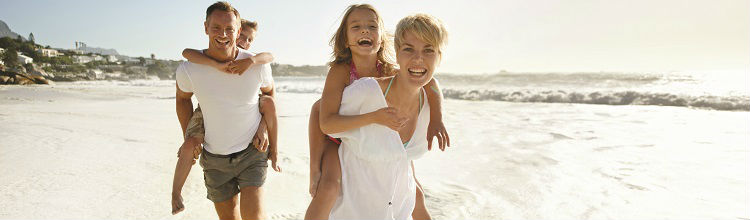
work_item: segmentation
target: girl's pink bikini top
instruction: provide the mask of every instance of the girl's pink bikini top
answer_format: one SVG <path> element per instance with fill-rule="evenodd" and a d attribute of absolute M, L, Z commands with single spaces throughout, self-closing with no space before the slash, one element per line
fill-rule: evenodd
<path fill-rule="evenodd" d="M 358 75 L 357 70 L 355 65 L 352 60 L 350 63 L 351 68 L 350 69 L 349 85 L 350 84 L 361 77 Z M 383 74 L 382 64 L 381 62 L 377 62 L 376 66 L 377 70 L 380 74 L 381 77 Z"/>

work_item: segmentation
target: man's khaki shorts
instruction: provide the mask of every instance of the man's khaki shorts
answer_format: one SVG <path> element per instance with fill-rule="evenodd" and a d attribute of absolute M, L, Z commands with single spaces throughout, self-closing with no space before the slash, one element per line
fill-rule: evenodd
<path fill-rule="evenodd" d="M 200 160 L 200 164 L 204 172 L 204 178 L 207 191 L 207 198 L 216 203 L 225 201 L 231 198 L 240 192 L 240 189 L 249 186 L 261 187 L 265 181 L 268 164 L 267 163 L 267 152 L 259 152 L 252 144 L 242 151 L 228 155 L 218 155 L 210 153 L 204 149 Z"/>

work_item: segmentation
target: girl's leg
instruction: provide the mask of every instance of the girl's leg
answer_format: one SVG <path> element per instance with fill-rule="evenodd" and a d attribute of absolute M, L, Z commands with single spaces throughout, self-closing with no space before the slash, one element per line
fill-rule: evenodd
<path fill-rule="evenodd" d="M 414 165 L 412 161 L 412 171 L 413 171 L 416 184 L 416 197 L 415 206 L 414 210 L 412 214 L 412 218 L 415 220 L 427 220 L 431 219 L 431 217 L 426 207 L 424 193 L 421 185 L 417 179 L 416 180 L 416 176 L 414 172 Z"/>
<path fill-rule="evenodd" d="M 320 99 L 312 105 L 309 121 L 308 132 L 310 155 L 310 175 L 309 192 L 312 197 L 315 197 L 315 192 L 320 179 L 322 170 L 321 168 L 322 164 L 322 160 L 324 149 L 324 143 L 329 142 L 326 138 L 325 133 L 324 135 L 320 129 L 319 119 Z"/>
<path fill-rule="evenodd" d="M 331 210 L 336 201 L 341 189 L 341 172 L 340 163 L 338 155 L 338 145 L 329 140 L 323 145 L 324 149 L 322 161 L 322 174 L 314 196 L 306 212 L 305 219 L 328 219 Z"/>

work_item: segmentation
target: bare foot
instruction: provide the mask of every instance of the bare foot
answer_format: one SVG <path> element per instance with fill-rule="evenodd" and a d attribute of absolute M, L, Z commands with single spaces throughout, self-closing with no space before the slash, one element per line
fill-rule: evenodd
<path fill-rule="evenodd" d="M 173 193 L 172 196 L 172 214 L 174 215 L 184 210 L 184 207 L 183 200 L 180 194 L 177 194 Z"/>

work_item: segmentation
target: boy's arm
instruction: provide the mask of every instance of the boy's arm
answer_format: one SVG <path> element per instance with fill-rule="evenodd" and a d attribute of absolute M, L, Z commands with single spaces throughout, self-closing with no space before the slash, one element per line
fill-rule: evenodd
<path fill-rule="evenodd" d="M 437 137 L 438 141 L 439 148 L 444 151 L 446 146 L 450 146 L 450 140 L 448 134 L 442 121 L 442 110 L 441 106 L 443 97 L 442 93 L 439 87 L 439 84 L 436 79 L 433 78 L 424 88 L 427 94 L 427 100 L 429 104 L 430 108 L 430 121 L 428 127 L 427 136 L 428 146 L 428 150 L 431 150 L 431 145 L 433 137 Z"/>
<path fill-rule="evenodd" d="M 199 51 L 194 49 L 187 48 L 183 50 L 182 54 L 184 58 L 193 63 L 201 64 L 210 66 L 224 72 L 231 73 L 228 69 L 230 62 L 221 63 L 207 56 Z"/>
<path fill-rule="evenodd" d="M 370 124 L 375 123 L 381 124 L 395 130 L 401 127 L 405 124 L 405 119 L 398 117 L 397 109 L 390 107 L 386 107 L 373 112 L 360 115 L 344 116 L 338 114 L 342 98 L 343 91 L 349 79 L 349 69 L 347 65 L 333 65 L 329 71 L 323 90 L 322 96 L 320 102 L 320 114 L 319 121 L 321 131 L 326 134 L 338 133 L 357 128 Z"/>
<path fill-rule="evenodd" d="M 250 66 L 255 65 L 261 65 L 271 63 L 274 59 L 273 55 L 268 52 L 263 52 L 247 58 L 246 58 L 230 62 L 227 68 L 232 73 L 242 75 Z"/>
<path fill-rule="evenodd" d="M 257 53 L 254 57 L 253 55 L 253 64 L 265 64 L 273 62 L 274 58 L 272 54 L 269 52 L 262 52 L 258 54 Z"/>

